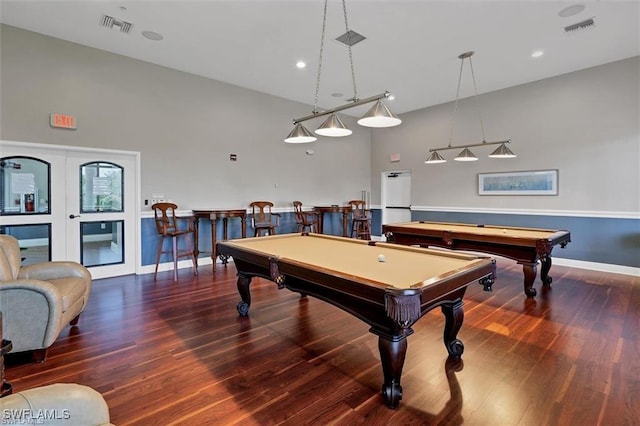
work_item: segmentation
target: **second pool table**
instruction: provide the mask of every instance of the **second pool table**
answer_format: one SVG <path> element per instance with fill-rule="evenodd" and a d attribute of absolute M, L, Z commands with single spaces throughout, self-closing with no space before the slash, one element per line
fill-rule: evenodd
<path fill-rule="evenodd" d="M 554 246 L 559 244 L 563 249 L 571 240 L 570 232 L 565 230 L 554 230 L 487 225 L 421 221 L 383 225 L 382 230 L 388 241 L 406 245 L 417 245 L 423 247 L 434 246 L 457 250 L 468 250 L 492 254 L 512 259 L 523 265 L 524 279 L 524 291 L 527 297 L 533 297 L 537 293 L 533 286 L 537 273 L 537 263 L 541 263 L 541 280 L 544 285 L 550 285 L 553 279 L 548 274 L 552 264 L 551 253 Z M 491 291 L 491 284 L 484 289 Z"/>

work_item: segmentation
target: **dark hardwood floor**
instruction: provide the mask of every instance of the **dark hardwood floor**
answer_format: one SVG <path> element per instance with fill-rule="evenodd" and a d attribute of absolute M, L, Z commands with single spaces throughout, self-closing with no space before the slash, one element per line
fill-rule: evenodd
<path fill-rule="evenodd" d="M 466 347 L 461 363 L 449 360 L 442 340 L 443 318 L 438 308 L 419 320 L 410 339 L 402 380 L 404 395 L 398 410 L 387 409 L 379 394 L 382 377 L 376 338 L 364 323 L 324 302 L 279 289 L 270 281 L 255 279 L 252 285 L 252 305 L 248 318 L 239 318 L 236 309 L 235 269 L 232 263 L 212 274 L 210 267 L 201 267 L 196 278 L 188 268 L 179 271 L 179 283 L 172 282 L 171 272 L 160 273 L 156 283 L 151 275 L 95 280 L 90 301 L 76 328 L 67 328 L 51 348 L 46 363 L 30 363 L 15 354 L 7 359 L 6 376 L 16 392 L 41 385 L 59 382 L 74 382 L 89 385 L 103 394 L 109 405 L 113 424 L 120 425 L 223 424 L 262 425 L 280 424 L 509 425 L 640 425 L 640 278 L 554 266 L 551 271 L 554 281 L 551 290 L 538 290 L 538 297 L 527 300 L 522 291 L 522 269 L 513 262 L 498 258 L 498 274 L 493 293 L 484 292 L 479 284 L 469 286 L 465 300 L 465 320 L 459 335 Z"/>

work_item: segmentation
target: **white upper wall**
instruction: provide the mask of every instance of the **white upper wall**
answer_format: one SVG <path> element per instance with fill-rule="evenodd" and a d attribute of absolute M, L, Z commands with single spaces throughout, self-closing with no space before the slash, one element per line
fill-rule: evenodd
<path fill-rule="evenodd" d="M 640 212 L 640 58 L 637 57 L 478 96 L 488 141 L 510 139 L 517 158 L 508 160 L 488 159 L 489 147 L 474 149 L 480 160 L 474 163 L 451 162 L 457 151 L 442 152 L 451 161 L 438 165 L 424 165 L 429 149 L 448 145 L 453 102 L 403 114 L 401 127 L 371 130 L 356 125 L 351 117 L 342 117 L 355 134 L 346 138 L 322 138 L 313 144 L 291 145 L 281 141 L 291 129 L 291 119 L 310 113 L 310 106 L 101 51 L 0 24 L 0 108 L 0 139 L 65 145 L 141 151 L 142 162 L 142 198 L 151 198 L 152 193 L 161 193 L 184 208 L 229 207 L 245 206 L 254 199 L 268 199 L 285 208 L 296 198 L 308 205 L 341 203 L 360 196 L 362 190 L 372 190 L 372 204 L 380 204 L 380 176 L 383 171 L 412 169 L 412 205 L 417 206 L 600 212 Z M 478 196 L 476 174 L 485 172 L 559 169 L 559 196 Z M 474 98 L 459 100 L 452 145 L 481 142 L 481 132 Z M 48 115 L 53 112 L 76 115 L 79 127 L 75 131 L 50 128 Z M 400 153 L 401 162 L 390 163 L 390 154 Z M 320 124 L 320 119 L 309 122 L 310 129 Z M 228 161 L 231 153 L 237 154 L 238 162 Z M 315 155 L 305 155 L 306 149 L 312 149 Z"/>
<path fill-rule="evenodd" d="M 470 163 L 452 161 L 460 150 L 440 152 L 449 162 L 441 164 L 424 164 L 429 149 L 448 146 L 453 102 L 402 114 L 403 124 L 397 128 L 380 130 L 372 136 L 372 204 L 380 204 L 380 176 L 383 171 L 412 170 L 412 206 L 453 208 L 457 207 L 592 212 L 640 213 L 640 57 L 624 60 L 478 96 L 477 100 L 482 113 L 487 141 L 512 140 L 510 147 L 518 156 L 514 159 L 493 159 L 486 157 L 496 146 L 471 148 L 480 160 Z M 538 170 L 559 169 L 559 196 L 478 196 L 478 173 Z M 483 142 L 474 98 L 459 100 L 452 146 Z M 392 153 L 399 153 L 402 161 L 392 163 L 388 159 Z"/>
<path fill-rule="evenodd" d="M 242 207 L 257 199 L 271 200 L 279 207 L 290 207 L 292 200 L 299 199 L 305 204 L 340 204 L 360 196 L 362 190 L 370 190 L 370 130 L 360 127 L 349 116 L 342 119 L 355 132 L 347 138 L 321 138 L 314 143 L 294 145 L 282 142 L 292 127 L 292 119 L 309 114 L 311 107 L 272 96 L 11 27 L 2 25 L 0 59 L 1 97 L 0 140 L 7 140 L 136 151 L 141 153 L 141 197 L 150 199 L 153 193 L 162 193 L 181 208 Z M 49 126 L 49 114 L 54 112 L 74 115 L 77 119 L 77 130 L 56 129 Z M 320 124 L 322 118 L 308 122 L 311 130 Z M 238 161 L 230 162 L 229 155 L 237 154 Z M 315 151 L 313 155 L 305 154 L 308 149 Z M 310 101 L 314 91 L 309 87 Z"/>

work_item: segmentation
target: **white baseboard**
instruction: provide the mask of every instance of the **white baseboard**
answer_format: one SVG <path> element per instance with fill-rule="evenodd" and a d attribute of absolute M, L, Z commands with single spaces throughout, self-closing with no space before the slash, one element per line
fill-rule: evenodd
<path fill-rule="evenodd" d="M 552 260 L 552 264 L 555 265 L 598 271 L 612 273 L 628 275 L 640 277 L 640 268 L 631 267 L 627 266 L 592 262 L 583 261 L 553 257 Z"/>
<path fill-rule="evenodd" d="M 149 273 L 153 274 L 155 271 L 155 264 L 151 264 L 149 265 L 145 265 L 140 267 L 136 273 L 138 275 L 149 274 Z M 158 272 L 170 271 L 173 270 L 173 262 L 165 262 L 158 265 Z M 192 263 L 190 259 L 183 260 L 178 260 L 178 269 L 192 268 Z M 210 257 L 203 257 L 198 259 L 198 266 L 212 265 L 212 261 Z M 221 263 L 219 259 L 217 263 Z"/>

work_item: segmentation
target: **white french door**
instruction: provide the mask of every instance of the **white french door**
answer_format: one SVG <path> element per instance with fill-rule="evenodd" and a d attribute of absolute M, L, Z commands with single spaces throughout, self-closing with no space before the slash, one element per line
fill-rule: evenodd
<path fill-rule="evenodd" d="M 48 200 L 41 189 L 37 197 L 40 202 L 34 214 L 13 214 L 0 216 L 0 224 L 6 229 L 15 229 L 21 225 L 50 226 L 50 246 L 51 260 L 71 260 L 79 262 L 88 267 L 94 279 L 135 273 L 139 251 L 137 242 L 138 228 L 139 154 L 134 152 L 103 150 L 40 144 L 1 141 L 0 146 L 0 158 L 32 158 L 50 164 L 49 181 L 50 194 Z M 49 208 L 43 208 L 45 201 Z"/>
<path fill-rule="evenodd" d="M 130 274 L 135 272 L 135 257 L 137 229 L 135 215 L 135 179 L 129 178 L 129 175 L 135 176 L 135 160 L 126 154 L 96 153 L 89 155 L 85 152 L 69 152 L 66 161 L 66 204 L 65 209 L 67 237 L 67 258 L 75 260 L 90 268 L 93 278 Z M 117 186 L 116 194 L 110 186 Z"/>

